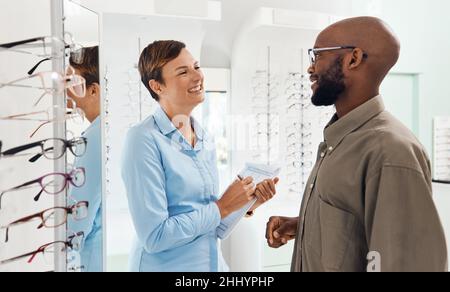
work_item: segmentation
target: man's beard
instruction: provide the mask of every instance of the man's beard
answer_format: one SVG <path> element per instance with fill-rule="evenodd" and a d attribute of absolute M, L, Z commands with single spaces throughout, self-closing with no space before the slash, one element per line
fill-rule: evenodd
<path fill-rule="evenodd" d="M 317 88 L 311 99 L 314 106 L 329 106 L 334 105 L 337 101 L 339 97 L 346 89 L 344 81 L 344 75 L 342 69 L 343 59 L 340 57 L 335 60 L 335 62 L 330 67 L 323 75 L 318 78 L 317 83 Z"/>

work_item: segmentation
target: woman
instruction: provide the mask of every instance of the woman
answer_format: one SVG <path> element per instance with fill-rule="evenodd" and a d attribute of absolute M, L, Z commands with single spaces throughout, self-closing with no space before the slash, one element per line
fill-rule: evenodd
<path fill-rule="evenodd" d="M 197 62 L 181 42 L 173 41 L 158 41 L 149 45 L 142 53 L 139 63 L 139 68 L 143 83 L 160 106 L 153 115 L 129 131 L 125 144 L 122 173 L 127 192 L 130 209 L 138 239 L 133 249 L 130 261 L 131 271 L 166 271 L 189 272 L 228 271 L 219 247 L 216 229 L 223 218 L 246 205 L 252 199 L 257 195 L 258 199 L 257 207 L 275 195 L 275 185 L 278 179 L 265 181 L 255 189 L 252 178 L 245 178 L 235 181 L 220 198 L 214 142 L 191 116 L 193 109 L 205 100 L 203 83 L 204 77 Z"/>
<path fill-rule="evenodd" d="M 102 192 L 101 183 L 102 179 L 101 170 L 101 137 L 100 98 L 101 94 L 100 90 L 99 69 L 99 50 L 97 45 L 96 47 L 83 48 L 83 60 L 77 60 L 70 58 L 70 65 L 75 69 L 75 73 L 82 76 L 86 79 L 86 95 L 80 98 L 67 91 L 69 97 L 76 102 L 76 106 L 84 111 L 86 118 L 91 124 L 84 132 L 82 136 L 87 139 L 87 146 L 86 153 L 81 157 L 75 160 L 74 167 L 84 167 L 86 171 L 86 184 L 81 188 L 72 188 L 70 191 L 70 196 L 77 201 L 89 201 L 88 218 L 78 221 L 72 220 L 69 215 L 68 229 L 73 232 L 84 232 L 84 242 L 83 247 L 80 251 L 82 271 L 87 272 L 99 272 L 103 271 L 102 248 L 102 210 L 101 206 L 102 198 Z M 73 108 L 71 102 L 69 99 L 69 108 Z"/>

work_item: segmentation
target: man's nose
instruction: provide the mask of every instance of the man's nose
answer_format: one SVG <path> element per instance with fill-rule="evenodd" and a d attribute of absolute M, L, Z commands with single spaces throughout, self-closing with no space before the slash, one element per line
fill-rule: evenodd
<path fill-rule="evenodd" d="M 311 64 L 307 71 L 309 75 L 310 73 L 310 75 L 314 74 L 315 70 L 315 68 L 313 64 Z"/>

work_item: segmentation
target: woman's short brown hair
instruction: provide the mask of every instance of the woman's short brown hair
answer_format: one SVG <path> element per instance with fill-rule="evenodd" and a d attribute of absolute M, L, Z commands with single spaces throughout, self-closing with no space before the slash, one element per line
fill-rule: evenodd
<path fill-rule="evenodd" d="M 162 73 L 162 69 L 166 64 L 175 59 L 180 55 L 182 49 L 186 48 L 185 44 L 181 42 L 172 40 L 165 41 L 156 41 L 146 47 L 141 54 L 139 61 L 139 70 L 141 77 L 143 83 L 156 101 L 159 101 L 159 95 L 152 90 L 149 84 L 150 80 L 154 80 L 162 84 L 164 84 Z"/>
<path fill-rule="evenodd" d="M 100 84 L 99 71 L 99 46 L 95 46 L 91 47 L 82 48 L 82 56 L 80 60 L 71 56 L 69 60 L 70 65 L 75 69 L 79 70 L 81 75 L 86 79 L 86 86 L 89 86 L 95 83 Z"/>

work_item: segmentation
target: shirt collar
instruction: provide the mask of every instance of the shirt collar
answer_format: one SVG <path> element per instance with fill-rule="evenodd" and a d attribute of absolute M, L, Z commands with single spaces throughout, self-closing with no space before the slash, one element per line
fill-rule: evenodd
<path fill-rule="evenodd" d="M 324 132 L 325 141 L 328 146 L 335 148 L 340 144 L 345 137 L 359 128 L 376 116 L 385 110 L 385 107 L 381 95 L 378 95 L 360 106 L 349 113 L 340 119 L 338 119 L 337 114 L 335 114 L 325 129 Z"/>
<path fill-rule="evenodd" d="M 93 129 L 102 127 L 101 126 L 101 116 L 99 115 L 89 126 L 86 130 L 82 132 L 82 135 L 85 135 L 86 133 L 91 131 Z"/>
<path fill-rule="evenodd" d="M 178 131 L 178 129 L 174 126 L 172 122 L 164 111 L 161 106 L 158 106 L 154 114 L 154 118 L 156 123 L 160 130 L 163 135 L 167 136 L 173 133 Z M 191 118 L 191 123 L 193 127 L 198 141 L 203 141 L 206 135 L 205 131 L 203 129 L 199 123 L 192 116 Z"/>
<path fill-rule="evenodd" d="M 153 116 L 154 116 L 155 121 L 160 130 L 162 134 L 166 136 L 176 131 L 177 130 L 176 128 L 170 120 L 167 115 L 164 111 L 160 106 L 158 106 Z"/>

